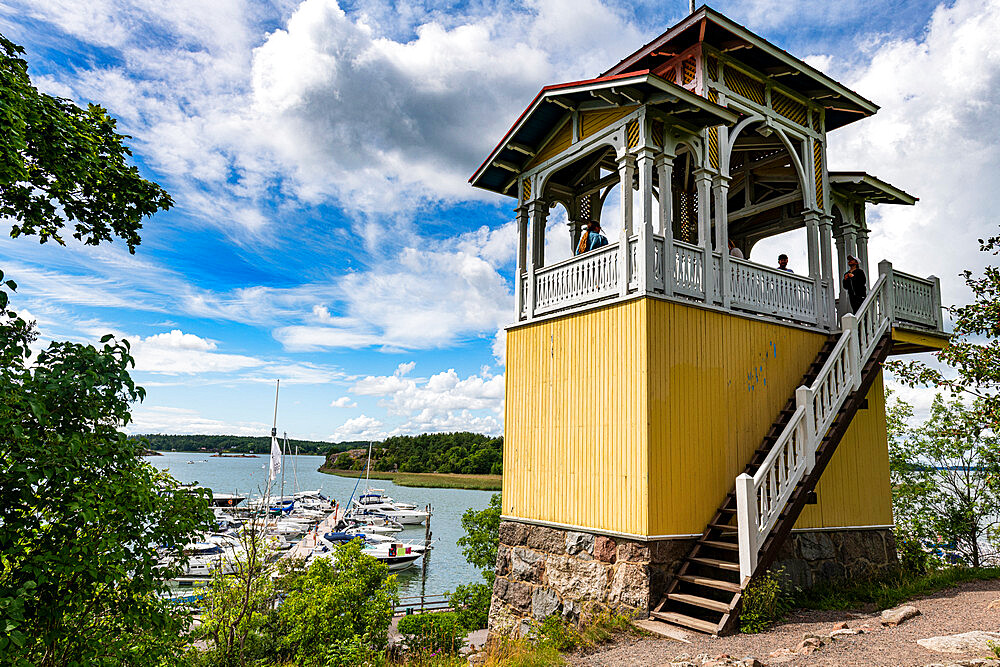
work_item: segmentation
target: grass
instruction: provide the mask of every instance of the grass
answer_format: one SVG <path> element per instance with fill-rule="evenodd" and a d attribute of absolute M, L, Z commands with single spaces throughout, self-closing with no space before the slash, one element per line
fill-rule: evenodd
<path fill-rule="evenodd" d="M 966 582 L 973 581 L 1000 579 L 1000 568 L 976 568 L 952 567 L 918 574 L 899 572 L 886 576 L 824 584 L 796 594 L 791 602 L 794 607 L 823 610 L 847 610 L 872 605 L 878 610 L 892 608 L 903 602 Z"/>
<path fill-rule="evenodd" d="M 370 472 L 370 479 L 389 480 L 400 486 L 430 488 L 452 488 L 497 491 L 501 489 L 502 475 L 475 475 L 436 473 L 408 473 Z M 359 475 L 359 471 L 349 470 L 341 470 L 321 467 L 319 471 L 325 473 L 345 477 L 355 478 Z"/>

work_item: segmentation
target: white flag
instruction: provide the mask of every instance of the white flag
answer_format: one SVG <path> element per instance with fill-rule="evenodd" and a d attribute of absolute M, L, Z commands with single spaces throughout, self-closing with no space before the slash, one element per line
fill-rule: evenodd
<path fill-rule="evenodd" d="M 276 437 L 272 436 L 270 456 L 270 480 L 273 481 L 280 475 L 282 466 L 282 453 Z"/>

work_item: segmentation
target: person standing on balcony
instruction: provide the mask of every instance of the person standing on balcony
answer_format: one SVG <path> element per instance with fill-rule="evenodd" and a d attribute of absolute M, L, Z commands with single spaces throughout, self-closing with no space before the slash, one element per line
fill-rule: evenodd
<path fill-rule="evenodd" d="M 608 240 L 601 230 L 601 227 L 598 221 L 590 221 L 580 240 L 576 255 L 608 245 Z"/>
<path fill-rule="evenodd" d="M 844 277 L 843 285 L 849 296 L 852 312 L 857 313 L 865 299 L 867 295 L 867 278 L 864 272 L 859 266 L 858 258 L 848 255 L 847 260 L 849 270 Z"/>
<path fill-rule="evenodd" d="M 739 259 L 744 259 L 744 256 L 742 252 L 734 243 L 730 238 L 728 243 L 729 247 L 729 252 L 730 256 Z"/>
<path fill-rule="evenodd" d="M 778 269 L 784 271 L 794 273 L 794 271 L 787 267 L 788 261 L 788 256 L 783 253 L 778 255 Z"/>

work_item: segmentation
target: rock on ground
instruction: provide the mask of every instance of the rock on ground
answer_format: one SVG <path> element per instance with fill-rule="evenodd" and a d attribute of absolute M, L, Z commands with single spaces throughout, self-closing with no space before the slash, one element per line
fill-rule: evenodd
<path fill-rule="evenodd" d="M 916 608 L 908 605 L 904 605 L 896 608 L 883 611 L 881 615 L 881 624 L 886 626 L 893 627 L 897 626 L 907 620 L 916 616 L 920 615 L 921 612 Z"/>
<path fill-rule="evenodd" d="M 977 651 L 986 652 L 992 651 L 988 642 L 1000 643 L 1000 632 L 971 631 L 952 635 L 939 636 L 917 640 L 918 644 L 930 650 L 951 653 L 968 653 Z"/>

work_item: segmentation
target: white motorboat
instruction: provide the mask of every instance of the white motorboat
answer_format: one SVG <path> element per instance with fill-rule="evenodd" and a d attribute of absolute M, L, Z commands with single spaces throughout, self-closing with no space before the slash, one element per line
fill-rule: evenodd
<path fill-rule="evenodd" d="M 354 500 L 352 509 L 375 511 L 383 514 L 387 517 L 403 525 L 413 525 L 423 523 L 429 516 L 428 512 L 416 509 L 415 505 L 398 503 L 384 494 L 384 490 L 368 488 L 368 492 L 361 495 L 358 499 Z"/>
<path fill-rule="evenodd" d="M 387 564 L 390 571 L 397 571 L 412 566 L 424 553 L 425 549 L 414 545 L 407 545 L 394 540 L 372 543 L 367 541 L 361 552 L 369 555 Z M 309 558 L 333 558 L 335 552 L 332 543 L 324 539 L 313 550 Z"/>

